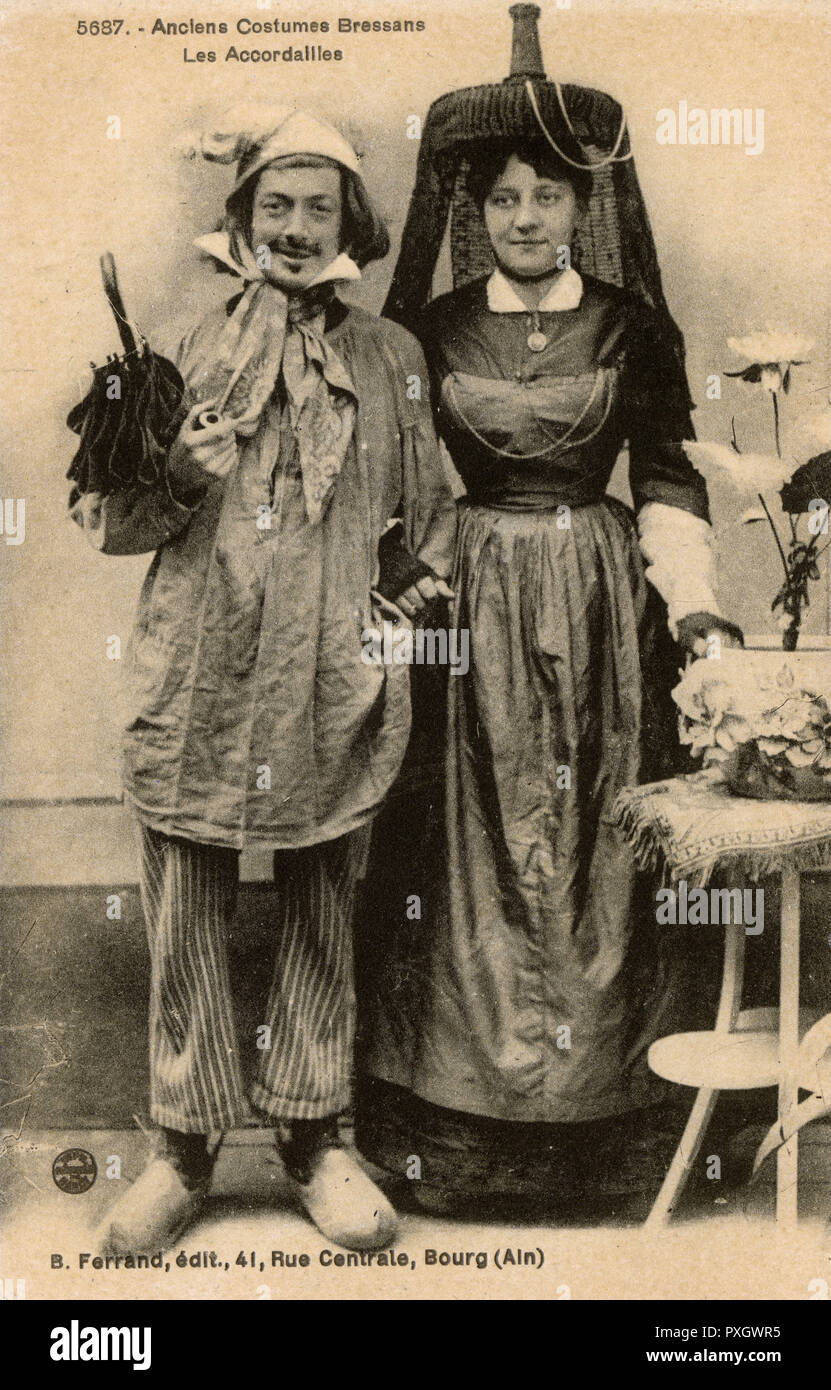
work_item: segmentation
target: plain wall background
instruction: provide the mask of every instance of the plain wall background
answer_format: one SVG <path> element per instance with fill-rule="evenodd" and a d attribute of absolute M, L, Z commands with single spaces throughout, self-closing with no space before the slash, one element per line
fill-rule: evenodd
<path fill-rule="evenodd" d="M 1 796 L 7 800 L 118 796 L 121 664 L 106 659 L 107 636 L 128 637 L 138 592 L 151 557 L 116 559 L 96 555 L 65 516 L 66 470 L 74 449 L 64 416 L 88 385 L 88 366 L 119 346 L 100 284 L 98 254 L 114 252 L 128 309 L 158 351 L 171 351 L 182 331 L 234 288 L 200 261 L 190 241 L 215 225 L 233 170 L 181 159 L 172 148 L 184 130 L 243 98 L 299 103 L 361 132 L 368 185 L 389 218 L 395 248 L 387 261 L 370 269 L 356 294 L 371 310 L 381 309 L 415 173 L 417 142 L 406 139 L 406 120 L 448 89 L 500 79 L 509 71 L 510 29 L 506 2 L 400 4 L 395 14 L 428 21 L 424 35 L 331 35 L 321 41 L 346 53 L 340 65 L 183 65 L 182 48 L 285 47 L 288 38 L 154 38 L 134 32 L 155 17 L 182 20 L 184 7 L 159 0 L 153 11 L 109 6 L 133 32 L 130 38 L 77 38 L 75 12 L 64 5 L 6 3 L 2 31 L 4 86 L 2 115 L 8 174 L 3 245 L 6 288 L 0 332 L 3 414 L 0 494 L 26 500 L 26 540 L 20 547 L 1 546 L 4 630 Z M 705 401 L 706 375 L 739 365 L 726 348 L 725 336 L 771 325 L 793 327 L 817 339 L 810 367 L 802 368 L 785 411 L 819 409 L 831 392 L 829 357 L 829 10 L 827 5 L 592 4 L 579 0 L 563 11 L 548 0 L 539 26 L 548 75 L 610 90 L 624 105 L 672 311 L 685 333 L 699 437 L 727 440 L 732 411 L 746 443 L 763 440 L 760 396 L 725 380 L 721 402 Z M 778 582 L 772 539 L 738 524 L 739 505 L 714 492 L 723 609 L 751 631 L 774 630 L 768 607 Z M 739 148 L 660 146 L 655 140 L 656 112 L 685 99 L 692 106 L 765 108 L 765 150 L 753 158 Z M 383 7 L 325 3 L 267 9 L 201 0 L 193 14 L 199 19 L 378 17 Z M 811 611 L 810 630 L 827 631 L 827 587 L 823 581 Z M 17 855 L 28 853 L 25 821 L 16 820 Z M 110 115 L 121 118 L 121 140 L 105 138 Z"/>

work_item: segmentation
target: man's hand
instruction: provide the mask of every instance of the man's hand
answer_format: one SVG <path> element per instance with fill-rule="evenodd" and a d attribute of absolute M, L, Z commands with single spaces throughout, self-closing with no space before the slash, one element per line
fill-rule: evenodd
<path fill-rule="evenodd" d="M 427 576 L 423 576 L 396 598 L 395 603 L 407 617 L 412 618 L 430 602 L 437 597 L 443 597 L 451 601 L 454 597 L 454 592 L 444 580 Z"/>
<path fill-rule="evenodd" d="M 204 485 L 212 477 L 225 478 L 236 460 L 235 422 L 223 418 L 216 424 L 203 427 L 198 425 L 198 417 L 210 407 L 211 402 L 200 402 L 189 411 L 171 448 L 168 457 L 168 468 L 170 480 L 174 486 L 186 492 Z"/>

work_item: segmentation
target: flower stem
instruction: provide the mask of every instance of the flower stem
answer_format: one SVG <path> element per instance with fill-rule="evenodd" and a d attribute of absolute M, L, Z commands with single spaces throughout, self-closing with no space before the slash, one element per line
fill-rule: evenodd
<path fill-rule="evenodd" d="M 778 532 L 770 512 L 761 492 L 758 493 L 759 500 L 764 510 L 775 539 L 778 550 L 783 564 L 786 580 L 790 580 L 790 573 L 786 556 L 780 540 Z"/>
<path fill-rule="evenodd" d="M 798 640 L 800 629 L 801 620 L 799 615 L 795 615 L 790 624 L 783 634 L 783 651 L 793 651 L 797 650 Z"/>
<path fill-rule="evenodd" d="M 780 422 L 779 415 L 778 392 L 772 391 L 772 397 L 774 416 L 775 438 L 777 454 L 781 458 Z"/>

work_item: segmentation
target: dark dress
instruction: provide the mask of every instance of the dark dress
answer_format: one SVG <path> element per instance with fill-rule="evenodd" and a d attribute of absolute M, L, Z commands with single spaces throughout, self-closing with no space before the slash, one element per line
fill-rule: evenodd
<path fill-rule="evenodd" d="M 357 942 L 362 1017 L 356 1121 L 357 1142 L 368 1158 L 402 1176 L 416 1154 L 425 1184 L 472 1192 L 530 1192 L 561 1181 L 570 1142 L 591 1147 L 594 1184 L 628 1185 L 619 1162 L 623 1142 L 643 1177 L 632 1116 L 664 1095 L 644 1061 L 649 1042 L 676 1027 L 683 988 L 684 954 L 657 929 L 650 885 L 638 874 L 609 814 L 620 787 L 666 775 L 680 765 L 670 693 L 683 658 L 668 634 L 665 605 L 645 579 L 633 513 L 605 491 L 618 454 L 628 439 L 633 503 L 664 502 L 708 519 L 706 489 L 677 442 L 692 435 L 687 387 L 658 315 L 622 291 L 586 276 L 579 308 L 540 314 L 545 350 L 529 349 L 530 314 L 490 312 L 484 279 L 431 303 L 419 333 L 428 359 L 439 428 L 465 485 L 454 571 L 455 626 L 469 632 L 470 672 L 445 677 L 446 703 L 436 691 L 436 673 L 417 673 L 426 693 L 406 769 L 375 830 L 373 861 Z M 443 788 L 430 782 L 444 708 Z"/>

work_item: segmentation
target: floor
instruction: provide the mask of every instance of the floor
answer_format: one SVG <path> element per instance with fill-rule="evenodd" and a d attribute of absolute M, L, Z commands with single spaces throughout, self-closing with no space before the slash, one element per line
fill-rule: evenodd
<path fill-rule="evenodd" d="M 825 1226 L 831 1210 L 831 1123 L 816 1123 L 803 1132 L 800 1153 L 801 1226 L 795 1238 L 779 1237 L 772 1220 L 772 1171 L 749 1193 L 745 1183 L 754 1147 L 772 1117 L 773 1092 L 755 1093 L 770 1112 L 735 1118 L 737 1099 L 721 1098 L 731 1109 L 730 1141 L 705 1143 L 695 1180 L 673 1225 L 657 1239 L 643 1235 L 643 1209 L 472 1211 L 452 1219 L 427 1216 L 415 1205 L 413 1183 L 402 1182 L 388 1190 L 402 1218 L 393 1262 L 345 1263 L 297 1210 L 267 1134 L 254 1130 L 236 1132 L 223 1143 L 204 1216 L 158 1270 L 80 1269 L 80 1254 L 91 1254 L 91 1233 L 103 1213 L 144 1164 L 142 1097 L 146 1094 L 147 947 L 134 884 L 10 890 L 0 896 L 5 946 L 0 944 L 0 1137 L 0 1252 L 0 1280 L 24 1280 L 27 1298 L 143 1296 L 157 1298 L 565 1298 L 827 1298 L 831 1283 L 831 1248 Z M 267 959 L 271 929 L 268 887 L 250 882 L 241 889 L 240 915 L 228 947 L 243 1033 L 254 1036 L 264 976 L 250 964 Z M 811 884 L 807 892 L 803 984 L 808 994 L 828 998 L 827 897 Z M 59 1192 L 51 1173 L 54 1157 L 75 1146 L 94 1154 L 99 1177 L 84 1196 Z M 725 1154 L 724 1177 L 707 1178 L 704 1169 L 714 1149 Z M 107 917 L 108 895 L 119 892 L 121 917 Z M 772 976 L 759 997 L 774 997 Z M 766 954 L 775 959 L 775 935 Z"/>
<path fill-rule="evenodd" d="M 296 1299 L 330 1297 L 341 1299 L 533 1298 L 538 1299 L 806 1299 L 827 1296 L 831 1275 L 831 1126 L 818 1125 L 804 1132 L 800 1162 L 801 1222 L 796 1237 L 779 1236 L 772 1220 L 772 1174 L 749 1195 L 746 1186 L 696 1181 L 673 1225 L 656 1237 L 646 1237 L 636 1210 L 592 1214 L 472 1211 L 463 1218 L 437 1218 L 420 1212 L 406 1183 L 388 1190 L 402 1217 L 399 1238 L 385 1258 L 349 1257 L 318 1234 L 295 1205 L 266 1131 L 237 1131 L 223 1142 L 204 1216 L 153 1269 L 93 1269 L 91 1233 L 104 1211 L 142 1167 L 147 1143 L 139 1130 L 37 1130 L 8 1141 L 0 1163 L 1 1279 L 25 1280 L 26 1298 Z M 94 1154 L 99 1174 L 92 1188 L 83 1196 L 60 1192 L 51 1178 L 55 1155 L 76 1145 Z M 738 1138 L 750 1152 L 754 1136 L 748 1132 Z"/>

